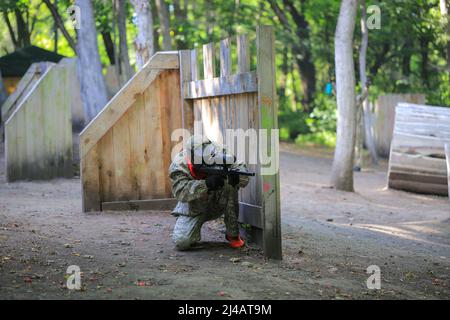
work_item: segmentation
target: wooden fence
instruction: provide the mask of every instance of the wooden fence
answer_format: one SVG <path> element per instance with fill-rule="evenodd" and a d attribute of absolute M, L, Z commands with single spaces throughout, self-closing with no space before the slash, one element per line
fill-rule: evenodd
<path fill-rule="evenodd" d="M 11 106 L 12 111 L 5 123 L 5 140 L 7 176 L 8 181 L 35 179 L 50 179 L 56 177 L 69 177 L 73 176 L 72 163 L 72 138 L 71 105 L 72 97 L 70 93 L 73 85 L 68 79 L 70 70 L 66 66 L 52 64 L 47 67 L 43 75 L 36 81 L 30 79 L 27 83 L 34 82 L 30 89 L 21 89 L 18 93 L 25 95 L 15 100 L 19 102 L 16 107 Z M 25 79 L 20 82 L 25 83 Z"/>
<path fill-rule="evenodd" d="M 382 157 L 389 157 L 389 154 L 394 128 L 395 108 L 398 103 L 403 102 L 419 104 L 425 104 L 425 95 L 421 94 L 386 94 L 378 97 L 374 107 L 374 137 L 377 153 Z"/>
<path fill-rule="evenodd" d="M 396 108 L 394 133 L 392 142 L 389 162 L 388 181 L 388 186 L 392 188 L 427 194 L 448 195 L 448 183 L 445 150 L 445 144 L 450 142 L 450 108 L 419 105 L 404 103 L 400 103 Z"/>
<path fill-rule="evenodd" d="M 203 78 L 200 74 L 198 60 L 200 53 L 198 49 L 180 51 L 181 86 L 183 101 L 183 117 L 185 127 L 192 130 L 192 119 L 202 124 L 202 131 L 210 139 L 230 146 L 234 141 L 227 141 L 227 129 L 265 129 L 269 130 L 277 129 L 277 106 L 275 84 L 274 34 L 271 26 L 260 26 L 256 34 L 256 70 L 251 70 L 251 53 L 248 36 L 244 35 L 224 39 L 218 44 L 209 43 L 202 47 L 203 69 Z M 266 256 L 277 259 L 281 259 L 280 206 L 279 173 L 262 175 L 263 167 L 259 158 L 256 163 L 249 165 L 249 169 L 257 174 L 252 178 L 250 184 L 240 192 L 240 221 L 252 226 L 251 235 L 255 241 L 263 246 Z M 278 166 L 278 135 L 275 141 L 271 141 L 270 132 L 266 144 L 269 154 L 274 156 L 272 165 Z M 255 144 L 246 143 L 245 148 L 246 161 L 253 155 L 258 155 L 262 147 L 262 142 L 258 140 Z M 232 48 L 234 40 L 237 53 L 236 72 L 233 73 Z M 218 60 L 215 49 L 219 49 Z M 216 65 L 221 67 L 216 71 Z"/>
<path fill-rule="evenodd" d="M 171 151 L 173 144 L 169 138 L 173 129 L 182 128 L 180 106 L 179 63 L 178 52 L 159 52 L 113 97 L 105 107 L 86 127 L 80 135 L 81 176 L 83 191 L 83 211 L 91 211 L 128 209 L 170 209 L 176 204 L 172 198 L 170 182 L 167 174 L 171 159 Z"/>

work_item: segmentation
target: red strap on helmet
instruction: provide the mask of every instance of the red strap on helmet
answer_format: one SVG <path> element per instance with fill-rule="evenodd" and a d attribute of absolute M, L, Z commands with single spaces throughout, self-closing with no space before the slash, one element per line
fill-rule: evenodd
<path fill-rule="evenodd" d="M 206 175 L 204 173 L 200 173 L 196 172 L 194 166 L 190 161 L 191 160 L 187 159 L 187 165 L 190 172 L 190 173 L 194 179 L 198 180 L 202 180 L 206 178 Z"/>

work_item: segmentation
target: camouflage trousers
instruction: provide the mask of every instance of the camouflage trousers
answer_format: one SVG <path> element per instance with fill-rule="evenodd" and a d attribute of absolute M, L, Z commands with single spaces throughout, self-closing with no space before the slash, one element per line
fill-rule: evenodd
<path fill-rule="evenodd" d="M 178 250 L 187 250 L 195 243 L 201 241 L 201 228 L 205 222 L 217 219 L 223 215 L 227 234 L 233 237 L 237 236 L 239 232 L 238 216 L 239 212 L 238 193 L 237 189 L 226 183 L 220 190 L 214 191 L 209 193 L 207 199 L 196 200 L 189 202 L 189 215 L 178 215 L 172 238 Z"/>

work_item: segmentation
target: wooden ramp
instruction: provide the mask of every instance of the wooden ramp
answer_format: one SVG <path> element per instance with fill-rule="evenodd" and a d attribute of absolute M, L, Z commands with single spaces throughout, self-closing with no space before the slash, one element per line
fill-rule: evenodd
<path fill-rule="evenodd" d="M 20 90 L 23 96 L 17 97 L 17 107 L 11 106 L 9 110 L 13 110 L 5 123 L 5 148 L 7 181 L 47 179 L 58 177 L 72 177 L 72 144 L 71 89 L 73 85 L 68 74 L 70 70 L 65 65 L 51 64 L 46 69 L 44 73 L 36 81 L 30 78 L 28 82 L 24 80 L 23 85 L 33 83 L 31 88 Z"/>
<path fill-rule="evenodd" d="M 388 176 L 388 186 L 391 188 L 427 194 L 448 195 L 448 186 L 447 169 L 445 151 L 445 144 L 450 142 L 450 108 L 420 105 L 405 103 L 399 103 L 396 108 L 394 132 L 391 147 Z"/>
<path fill-rule="evenodd" d="M 178 52 L 158 52 L 146 64 L 108 103 L 104 108 L 86 127 L 80 134 L 81 177 L 83 192 L 83 211 L 118 210 L 149 208 L 162 209 L 172 209 L 174 203 L 172 197 L 168 170 L 171 160 L 171 151 L 174 143 L 171 142 L 171 133 L 174 129 L 181 128 L 179 59 Z"/>

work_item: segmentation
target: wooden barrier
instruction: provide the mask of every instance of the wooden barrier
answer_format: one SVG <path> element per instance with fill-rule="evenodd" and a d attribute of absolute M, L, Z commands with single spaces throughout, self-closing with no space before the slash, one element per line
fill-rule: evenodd
<path fill-rule="evenodd" d="M 144 208 L 149 209 L 172 209 L 173 201 L 171 191 L 170 181 L 167 174 L 171 159 L 172 143 L 169 136 L 174 129 L 182 127 L 180 107 L 179 62 L 178 52 L 158 52 L 144 66 L 108 103 L 104 108 L 86 127 L 80 135 L 81 176 L 83 192 L 83 211 L 88 211 L 136 209 Z"/>
<path fill-rule="evenodd" d="M 217 45 L 210 43 L 202 47 L 203 67 L 203 79 L 200 75 L 198 61 L 199 49 L 180 51 L 180 68 L 183 103 L 183 124 L 185 128 L 192 130 L 194 120 L 201 124 L 201 129 L 207 137 L 219 143 L 223 143 L 230 147 L 234 142 L 234 137 L 227 137 L 226 129 L 265 129 L 269 130 L 277 129 L 277 109 L 275 85 L 275 72 L 274 35 L 271 26 L 260 26 L 257 31 L 257 63 L 256 70 L 250 70 L 251 55 L 248 37 L 244 35 L 224 39 Z M 259 157 L 256 164 L 249 164 L 249 169 L 257 174 L 246 188 L 240 191 L 240 221 L 252 226 L 251 235 L 256 242 L 261 244 L 267 257 L 281 260 L 280 200 L 279 179 L 278 172 L 262 175 L 263 166 Z M 274 166 L 278 166 L 278 136 L 271 142 L 270 132 L 265 142 L 259 140 L 250 146 L 250 142 L 245 144 L 246 159 L 259 154 L 263 143 L 267 144 L 268 154 L 273 155 Z M 232 72 L 232 55 L 231 48 L 236 40 L 237 58 L 236 74 Z M 220 57 L 220 71 L 216 73 L 216 47 L 220 47 L 218 56 Z"/>
<path fill-rule="evenodd" d="M 72 154 L 71 89 L 73 85 L 68 79 L 69 70 L 66 66 L 52 64 L 46 70 L 42 76 L 34 83 L 30 89 L 21 92 L 27 91 L 23 97 L 17 98 L 18 104 L 10 115 L 5 123 L 5 140 L 7 175 L 7 181 L 35 179 L 49 179 L 57 177 L 69 177 L 73 176 L 72 163 Z"/>
<path fill-rule="evenodd" d="M 447 172 L 448 195 L 450 195 L 450 144 L 446 143 L 445 146 L 445 154 L 446 158 Z M 449 198 L 450 200 L 450 197 Z"/>
<path fill-rule="evenodd" d="M 448 183 L 445 150 L 445 144 L 450 142 L 450 108 L 419 105 L 405 103 L 401 103 L 396 107 L 395 124 L 389 162 L 388 181 L 388 186 L 392 188 L 427 194 L 448 195 Z"/>
<path fill-rule="evenodd" d="M 395 108 L 398 103 L 403 102 L 419 104 L 425 104 L 425 95 L 421 94 L 388 94 L 386 95 L 382 95 L 378 97 L 374 107 L 374 139 L 378 155 L 382 157 L 388 157 L 393 134 L 395 113 Z"/>

